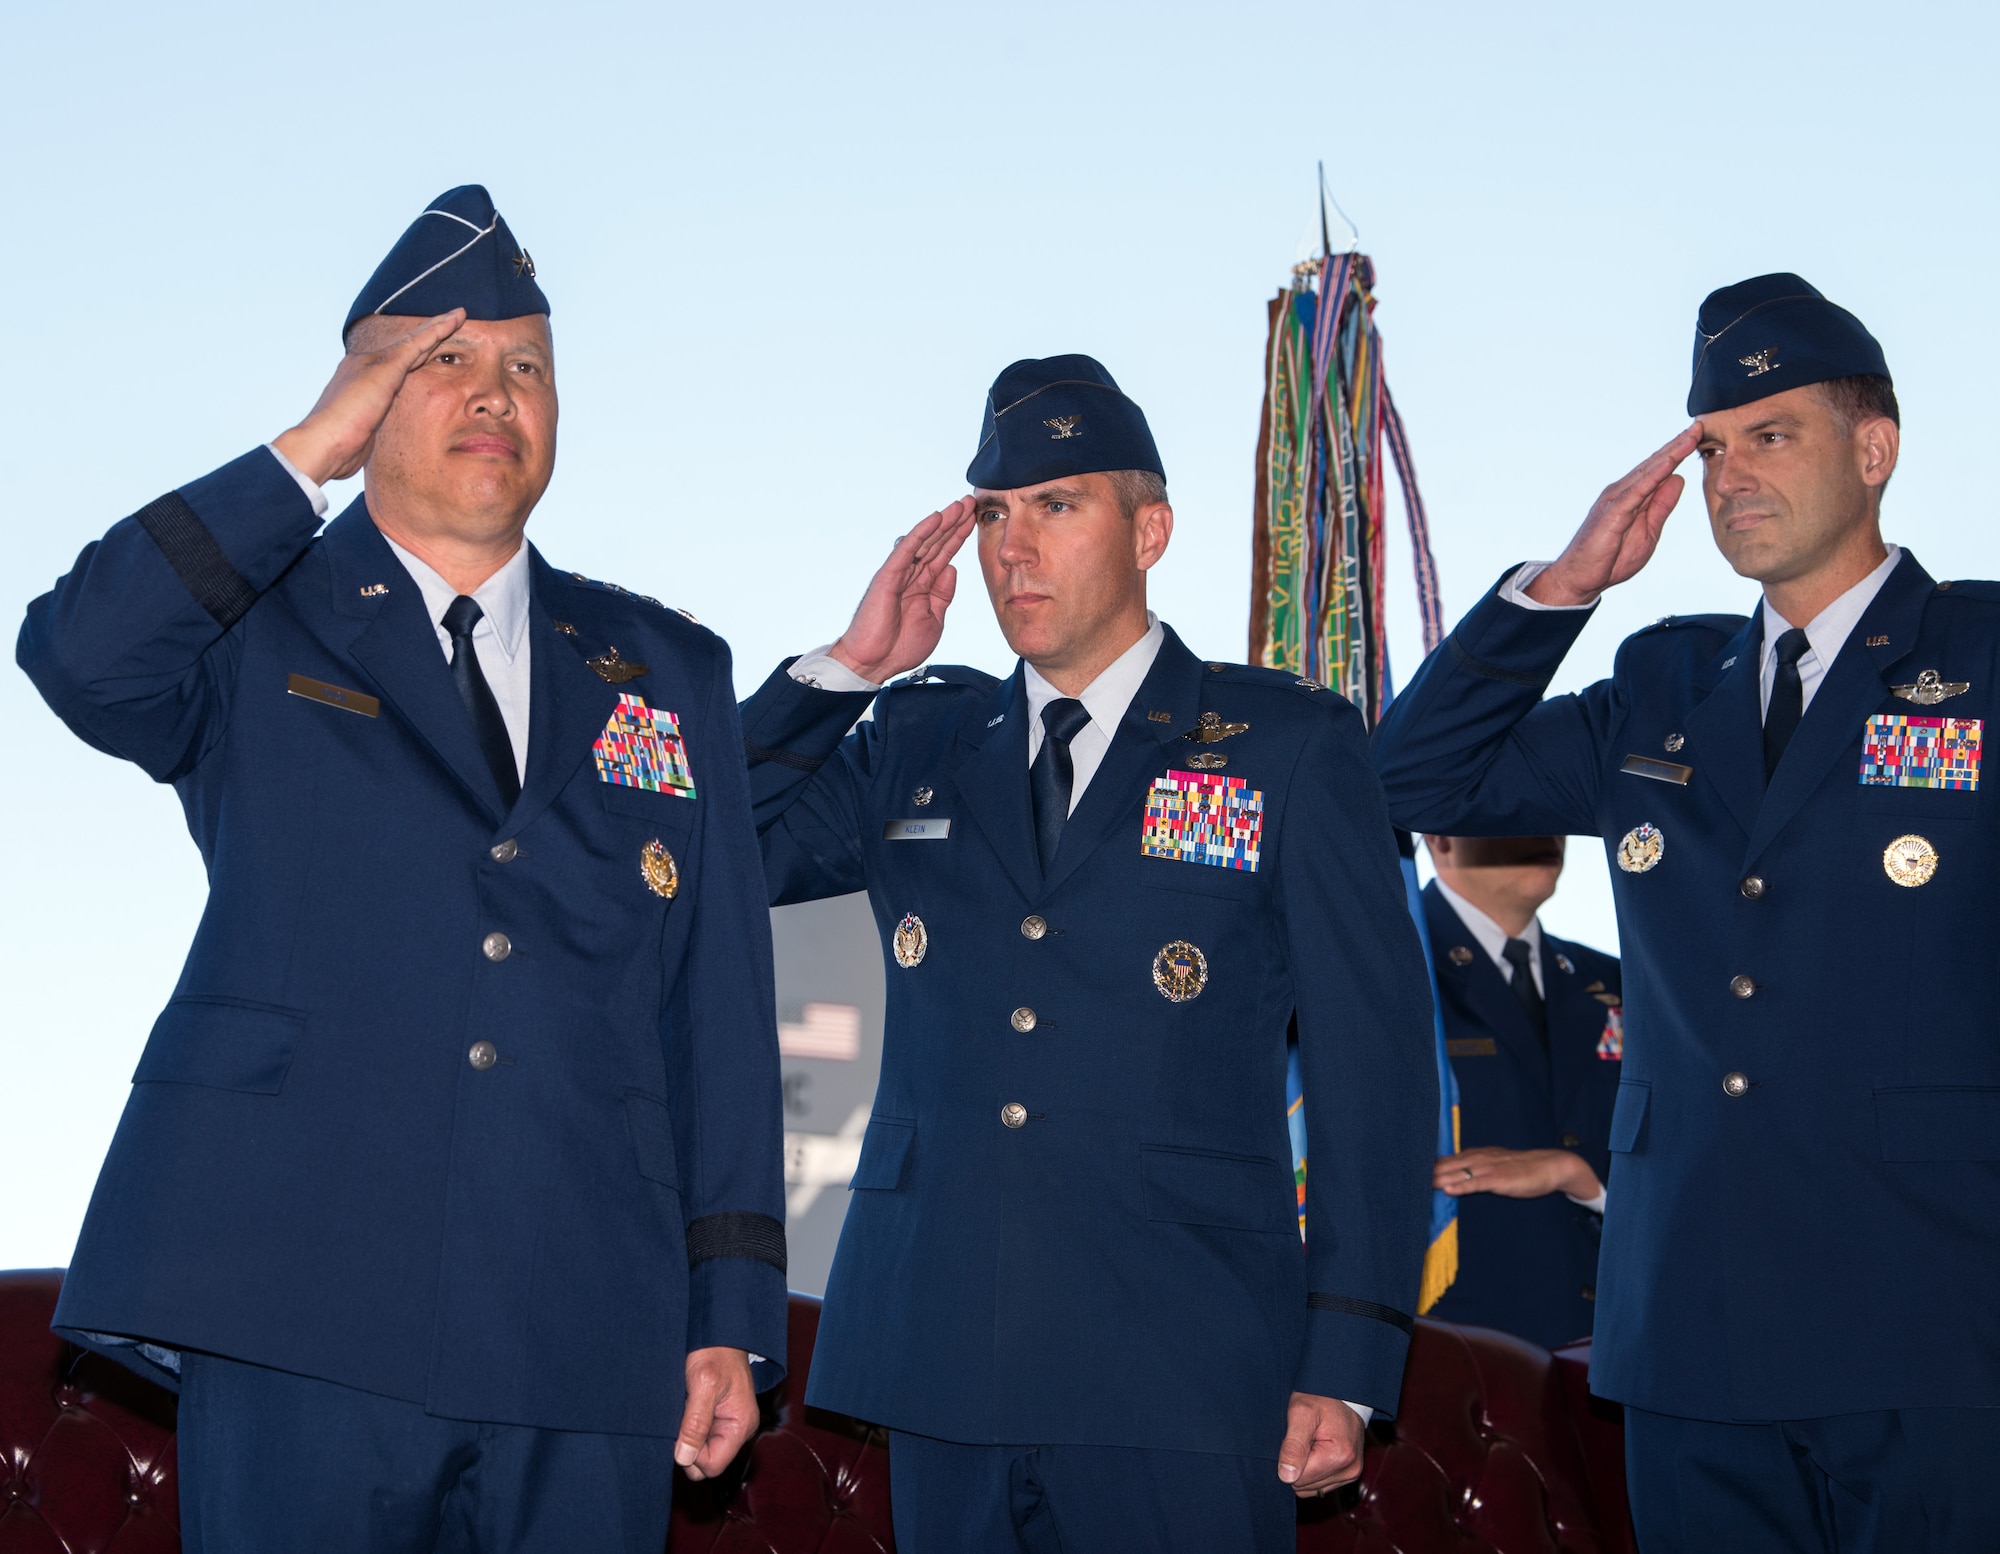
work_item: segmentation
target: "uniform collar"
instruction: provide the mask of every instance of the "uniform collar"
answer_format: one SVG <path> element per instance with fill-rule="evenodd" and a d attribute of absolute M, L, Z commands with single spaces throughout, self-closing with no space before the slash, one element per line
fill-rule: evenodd
<path fill-rule="evenodd" d="M 1486 914 L 1449 887 L 1441 876 L 1434 876 L 1434 882 L 1440 894 L 1458 916 L 1465 928 L 1495 964 L 1509 974 L 1504 956 L 1504 946 L 1510 937 L 1505 930 Z M 1542 933 L 1539 917 L 1534 917 L 1520 936 L 1529 946 L 1533 960 L 1540 962 L 1542 949 Z"/>
<path fill-rule="evenodd" d="M 524 538 L 512 557 L 481 584 L 472 596 L 482 609 L 481 625 L 490 624 L 493 637 L 504 657 L 511 663 L 519 651 L 529 614 L 530 585 L 529 548 Z M 456 590 L 425 562 L 384 534 L 383 539 L 417 584 L 432 624 L 442 632 L 442 617 L 457 595 Z"/>
<path fill-rule="evenodd" d="M 1810 650 L 1821 666 L 1831 665 L 1859 621 L 1903 556 L 1901 547 L 1891 544 L 1883 561 L 1866 576 L 1834 600 L 1804 627 Z M 1760 667 L 1767 667 L 1776 650 L 1777 638 L 1792 625 L 1774 609 L 1766 596 L 1760 607 L 1764 640 Z"/>
<path fill-rule="evenodd" d="M 1100 673 L 1078 696 L 1093 722 L 1110 739 L 1151 669 L 1164 639 L 1164 628 L 1155 613 L 1148 610 L 1148 631 Z M 1024 663 L 1024 681 L 1027 703 L 1027 720 L 1031 730 L 1038 726 L 1045 706 L 1064 694 L 1046 680 L 1033 665 Z"/>

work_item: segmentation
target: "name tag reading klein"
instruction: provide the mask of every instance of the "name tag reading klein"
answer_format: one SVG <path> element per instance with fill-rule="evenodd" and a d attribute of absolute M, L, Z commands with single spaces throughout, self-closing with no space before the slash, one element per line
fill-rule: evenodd
<path fill-rule="evenodd" d="M 949 838 L 951 823 L 949 818 L 932 819 L 901 819 L 888 821 L 884 826 L 883 837 L 884 841 L 925 840 L 943 840 Z"/>

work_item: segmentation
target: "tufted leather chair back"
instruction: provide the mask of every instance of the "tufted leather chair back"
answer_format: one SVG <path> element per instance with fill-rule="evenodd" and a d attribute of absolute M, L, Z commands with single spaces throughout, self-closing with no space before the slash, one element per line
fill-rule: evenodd
<path fill-rule="evenodd" d="M 1616 1410 L 1586 1393 L 1587 1344 L 1554 1355 L 1499 1333 L 1425 1321 L 1417 1323 L 1398 1419 L 1372 1429 L 1360 1488 L 1301 1509 L 1299 1554 L 1633 1554 L 1623 1488 L 1622 1431 Z M 48 1331 L 62 1275 L 59 1270 L 0 1273 L 0 1554 L 170 1554 L 179 1548 L 171 1397 L 110 1362 L 74 1349 Z M 714 1482 L 677 1484 L 670 1538 L 671 1554 L 892 1554 L 888 1460 L 883 1432 L 802 1404 L 820 1303 L 794 1295 L 790 1313 L 791 1376 L 766 1400 L 764 1429 L 734 1466 Z"/>

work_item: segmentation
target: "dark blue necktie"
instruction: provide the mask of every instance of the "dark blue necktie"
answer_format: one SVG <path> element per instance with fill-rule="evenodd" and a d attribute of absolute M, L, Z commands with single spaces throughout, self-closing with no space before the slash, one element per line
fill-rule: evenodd
<path fill-rule="evenodd" d="M 472 640 L 474 629 L 483 616 L 482 608 L 470 596 L 456 596 L 441 620 L 452 641 L 451 675 L 469 714 L 480 749 L 500 791 L 504 809 L 511 809 L 519 795 L 520 783 L 512 743 L 494 694 L 483 674 Z"/>
<path fill-rule="evenodd" d="M 1798 661 L 1808 649 L 1809 645 L 1804 629 L 1793 627 L 1780 634 L 1775 643 L 1776 672 L 1763 730 L 1767 782 L 1775 771 L 1802 718 L 1803 696 Z"/>
<path fill-rule="evenodd" d="M 1532 949 L 1524 939 L 1508 938 L 1503 947 L 1503 957 L 1512 968 L 1510 988 L 1546 1052 L 1548 1040 L 1545 1002 L 1534 980 L 1531 963 Z"/>
<path fill-rule="evenodd" d="M 1048 871 L 1069 813 L 1073 784 L 1073 767 L 1069 742 L 1091 719 L 1082 702 L 1071 698 L 1056 698 L 1046 704 L 1042 713 L 1044 739 L 1030 771 L 1038 850 L 1043 873 Z"/>

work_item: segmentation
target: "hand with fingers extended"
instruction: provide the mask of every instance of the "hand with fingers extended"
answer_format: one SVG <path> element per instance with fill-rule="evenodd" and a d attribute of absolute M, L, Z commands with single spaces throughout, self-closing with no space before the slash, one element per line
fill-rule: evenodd
<path fill-rule="evenodd" d="M 1665 523 L 1686 483 L 1674 470 L 1698 445 L 1702 428 L 1697 421 L 1600 494 L 1579 530 L 1559 557 L 1530 581 L 1524 592 L 1536 602 L 1557 607 L 1592 604 L 1605 590 L 1636 575 L 1652 557 Z"/>
<path fill-rule="evenodd" d="M 425 365 L 434 351 L 454 334 L 467 317 L 462 307 L 432 318 L 377 349 L 346 354 L 307 417 L 274 440 L 273 446 L 299 471 L 318 485 L 352 475 L 366 463 L 376 434 L 410 373 Z"/>
<path fill-rule="evenodd" d="M 726 1468 L 757 1428 L 759 1416 L 746 1350 L 715 1345 L 691 1351 L 685 1359 L 686 1395 L 683 1418 L 674 1449 L 675 1461 L 691 1480 L 715 1477 Z"/>
<path fill-rule="evenodd" d="M 871 582 L 851 622 L 829 651 L 836 660 L 870 682 L 881 683 L 926 663 L 941 637 L 945 615 L 955 593 L 957 574 L 951 561 L 971 531 L 975 520 L 975 502 L 966 496 L 927 516 L 899 540 Z"/>
<path fill-rule="evenodd" d="M 1584 1157 L 1570 1150 L 1553 1148 L 1518 1150 L 1482 1145 L 1439 1158 L 1434 1163 L 1433 1187 L 1457 1198 L 1476 1193 L 1490 1193 L 1509 1198 L 1537 1198 L 1560 1191 L 1574 1199 L 1588 1203 L 1604 1189 Z"/>
<path fill-rule="evenodd" d="M 1361 1416 L 1340 1400 L 1294 1391 L 1289 1402 L 1286 1434 L 1281 1446 L 1277 1472 L 1281 1480 L 1291 1485 L 1297 1498 L 1313 1498 L 1358 1479 L 1362 1469 L 1365 1429 Z"/>

